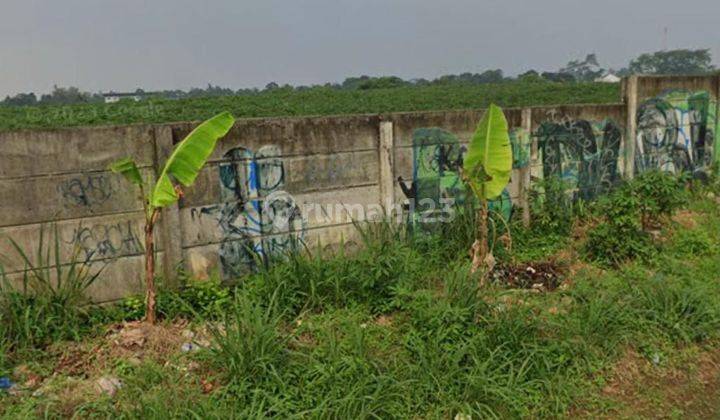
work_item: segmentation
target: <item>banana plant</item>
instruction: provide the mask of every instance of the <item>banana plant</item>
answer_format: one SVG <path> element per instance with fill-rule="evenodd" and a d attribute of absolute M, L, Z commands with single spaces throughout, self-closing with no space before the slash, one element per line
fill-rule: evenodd
<path fill-rule="evenodd" d="M 482 267 L 486 268 L 491 265 L 492 255 L 488 249 L 488 201 L 500 196 L 510 179 L 512 167 L 512 152 L 508 130 L 508 124 L 501 108 L 492 103 L 478 125 L 469 145 L 468 150 L 463 162 L 463 179 L 478 199 L 479 203 L 475 240 L 471 248 L 472 264 L 471 272 L 474 273 Z M 484 270 L 481 280 L 483 285 L 488 270 Z"/>
<path fill-rule="evenodd" d="M 135 162 L 132 158 L 125 158 L 110 164 L 110 170 L 123 176 L 130 182 L 139 188 L 145 216 L 145 252 L 146 322 L 153 324 L 156 320 L 155 253 L 154 234 L 154 228 L 163 208 L 175 203 L 183 194 L 182 187 L 190 187 L 214 150 L 218 140 L 226 135 L 233 125 L 235 121 L 231 114 L 224 112 L 204 122 L 197 127 L 177 145 L 168 159 L 155 185 L 150 190 Z"/>

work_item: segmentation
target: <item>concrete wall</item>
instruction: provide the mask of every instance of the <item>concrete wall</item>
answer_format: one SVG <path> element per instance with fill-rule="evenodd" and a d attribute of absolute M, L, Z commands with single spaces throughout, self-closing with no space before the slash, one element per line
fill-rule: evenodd
<path fill-rule="evenodd" d="M 178 204 L 164 211 L 158 229 L 160 266 L 169 277 L 181 265 L 200 278 L 217 271 L 230 278 L 251 271 L 258 262 L 247 250 L 262 256 L 295 251 L 299 243 L 314 249 L 356 248 L 359 242 L 351 220 L 377 216 L 379 207 L 401 213 L 397 203 L 408 203 L 408 194 L 437 203 L 444 198 L 462 198 L 457 165 L 483 111 L 471 110 L 307 118 L 241 119 L 220 144 L 195 184 Z M 12 237 L 34 257 L 42 224 L 57 222 L 65 263 L 76 248 L 93 259 L 95 267 L 108 266 L 90 292 L 97 302 L 111 301 L 141 291 L 143 215 L 136 191 L 106 168 L 111 161 L 130 155 L 136 158 L 146 178 L 152 178 L 176 144 L 194 127 L 194 123 L 7 132 L 0 133 L 0 255 L 9 279 L 17 282 L 25 268 L 5 237 Z M 528 193 L 538 181 L 551 175 L 562 177 L 576 197 L 591 198 L 606 191 L 622 178 L 653 167 L 669 170 L 688 169 L 700 174 L 719 156 L 718 101 L 720 82 L 719 77 L 633 77 L 623 82 L 623 103 L 506 109 L 514 150 L 513 180 L 496 204 L 503 212 L 518 211 L 529 224 Z M 667 151 L 685 145 L 689 158 L 683 160 Z M 659 138 L 669 147 L 649 149 Z"/>

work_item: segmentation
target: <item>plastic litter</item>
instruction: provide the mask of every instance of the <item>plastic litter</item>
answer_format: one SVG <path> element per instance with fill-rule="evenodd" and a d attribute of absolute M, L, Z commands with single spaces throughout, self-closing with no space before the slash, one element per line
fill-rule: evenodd
<path fill-rule="evenodd" d="M 0 377 L 0 389 L 5 390 L 7 390 L 11 388 L 14 384 L 10 379 L 9 377 Z"/>

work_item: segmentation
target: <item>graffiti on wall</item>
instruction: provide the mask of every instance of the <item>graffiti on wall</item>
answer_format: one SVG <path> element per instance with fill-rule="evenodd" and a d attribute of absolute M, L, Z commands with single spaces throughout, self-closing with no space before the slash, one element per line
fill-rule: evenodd
<path fill-rule="evenodd" d="M 401 177 L 397 178 L 404 194 L 411 203 L 409 217 L 411 224 L 426 222 L 442 221 L 452 206 L 460 206 L 466 202 L 466 188 L 461 178 L 460 171 L 467 148 L 461 144 L 454 134 L 441 128 L 433 127 L 416 129 L 413 134 L 413 177 L 409 184 Z M 521 167 L 529 163 L 529 137 L 520 131 L 513 131 L 510 137 L 513 144 L 513 167 Z M 506 188 L 500 197 L 489 202 L 490 209 L 499 212 L 508 220 L 511 214 L 512 204 L 509 193 Z"/>
<path fill-rule="evenodd" d="M 520 169 L 526 167 L 530 164 L 531 146 L 531 136 L 527 131 L 521 128 L 512 128 L 509 133 L 510 141 L 512 149 L 513 163 L 513 169 Z"/>
<path fill-rule="evenodd" d="M 697 177 L 703 178 L 714 159 L 718 158 L 717 150 L 720 145 L 716 103 L 707 92 L 692 92 L 685 90 L 672 90 L 642 103 L 638 110 L 635 167 L 636 172 L 657 169 L 673 173 L 690 172 Z"/>
<path fill-rule="evenodd" d="M 224 156 L 227 161 L 219 165 L 220 195 L 221 203 L 200 209 L 199 214 L 212 214 L 216 216 L 222 237 L 219 254 L 223 277 L 229 279 L 236 278 L 257 268 L 258 263 L 267 263 L 271 257 L 283 255 L 294 250 L 303 242 L 304 222 L 300 210 L 290 195 L 284 192 L 285 170 L 278 146 L 267 145 L 260 148 L 257 152 L 241 147 L 231 149 Z"/>
<path fill-rule="evenodd" d="M 73 230 L 71 239 L 64 241 L 69 244 L 79 246 L 83 253 L 86 259 L 95 258 L 114 258 L 123 255 L 129 255 L 143 253 L 143 246 L 136 232 L 136 224 L 129 220 L 124 222 L 102 224 L 98 224 L 90 226 L 79 226 Z"/>
<path fill-rule="evenodd" d="M 114 187 L 111 183 L 110 178 L 105 174 L 91 174 L 80 176 L 64 181 L 57 185 L 57 191 L 62 196 L 63 202 L 66 207 L 91 207 L 95 205 L 103 203 L 111 197 L 114 191 Z"/>
<path fill-rule="evenodd" d="M 622 134 L 619 125 L 608 119 L 599 123 L 580 119 L 559 122 L 547 121 L 541 123 L 534 135 L 538 142 L 538 147 L 542 164 L 542 178 L 547 179 L 554 177 L 560 179 L 574 198 L 591 199 L 610 190 L 619 180 L 618 161 Z"/>

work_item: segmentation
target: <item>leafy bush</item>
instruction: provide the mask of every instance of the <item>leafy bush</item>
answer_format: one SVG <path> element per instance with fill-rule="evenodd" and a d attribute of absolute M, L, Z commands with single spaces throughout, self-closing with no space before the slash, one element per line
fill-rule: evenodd
<path fill-rule="evenodd" d="M 233 289 L 224 284 L 217 278 L 206 280 L 186 280 L 186 284 L 179 290 L 161 290 L 157 297 L 157 309 L 160 316 L 166 319 L 172 319 L 178 317 L 185 317 L 190 318 L 198 316 L 204 319 L 215 319 L 221 317 L 229 308 L 233 299 L 232 295 Z M 130 296 L 122 300 L 118 305 L 119 319 L 132 320 L 142 319 L 145 315 L 145 304 L 142 296 Z"/>
<path fill-rule="evenodd" d="M 652 252 L 652 244 L 650 236 L 642 230 L 640 199 L 634 192 L 631 185 L 627 184 L 599 203 L 598 209 L 603 218 L 601 223 L 590 231 L 585 246 L 585 253 L 590 259 L 606 265 L 618 265 L 623 262 L 638 257 L 648 257 Z"/>
<path fill-rule="evenodd" d="M 618 265 L 623 262 L 635 258 L 646 259 L 654 253 L 653 240 L 646 230 L 656 228 L 687 200 L 687 194 L 683 187 L 683 178 L 656 171 L 649 171 L 626 183 L 607 197 L 602 199 L 597 207 L 602 222 L 589 232 L 585 248 L 586 255 L 591 259 L 605 265 Z"/>
<path fill-rule="evenodd" d="M 656 171 L 649 171 L 641 174 L 631 181 L 626 188 L 628 193 L 637 196 L 643 229 L 646 229 L 660 225 L 662 221 L 659 219 L 670 217 L 677 208 L 687 201 L 688 195 L 684 188 L 685 182 L 685 176 L 675 176 L 666 172 Z"/>

